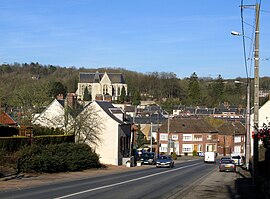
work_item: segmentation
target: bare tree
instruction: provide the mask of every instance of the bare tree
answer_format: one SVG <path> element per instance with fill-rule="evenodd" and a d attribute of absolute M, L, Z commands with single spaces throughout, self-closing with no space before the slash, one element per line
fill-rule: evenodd
<path fill-rule="evenodd" d="M 103 129 L 103 121 L 96 110 L 90 108 L 86 108 L 79 114 L 74 118 L 74 122 L 71 125 L 71 132 L 73 132 L 76 138 L 76 142 L 83 143 L 88 143 L 92 146 L 97 146 L 101 141 L 101 133 Z"/>
<path fill-rule="evenodd" d="M 73 109 L 67 106 L 63 108 L 57 104 L 52 107 L 48 107 L 46 111 L 42 113 L 39 117 L 37 117 L 33 123 L 48 127 L 59 128 L 63 130 L 67 134 L 75 134 L 76 142 L 81 143 L 87 143 L 93 147 L 97 146 L 101 141 L 100 137 L 103 127 L 103 122 L 101 117 L 99 116 L 98 111 L 94 110 L 93 107 L 88 106 L 84 109 Z"/>

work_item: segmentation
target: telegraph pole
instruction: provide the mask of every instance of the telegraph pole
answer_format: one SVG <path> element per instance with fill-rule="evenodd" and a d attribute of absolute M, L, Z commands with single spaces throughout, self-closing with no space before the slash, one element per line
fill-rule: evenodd
<path fill-rule="evenodd" d="M 246 117 L 246 168 L 248 171 L 249 167 L 249 163 L 251 151 L 251 144 L 250 127 L 250 79 L 248 76 L 247 83 L 247 100 Z"/>
<path fill-rule="evenodd" d="M 259 120 L 259 19 L 260 5 L 256 3 L 256 18 L 255 35 L 255 39 L 254 58 L 254 135 L 253 154 L 253 164 L 252 169 L 253 177 L 252 179 L 253 185 L 257 185 L 258 171 L 258 163 L 259 159 L 258 148 L 258 140 Z"/>

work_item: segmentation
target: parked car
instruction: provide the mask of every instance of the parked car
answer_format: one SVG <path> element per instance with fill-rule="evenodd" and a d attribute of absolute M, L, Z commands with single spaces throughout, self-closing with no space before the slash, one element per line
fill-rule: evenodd
<path fill-rule="evenodd" d="M 221 161 L 220 159 L 219 170 L 220 172 L 225 171 L 229 171 L 236 172 L 236 166 L 233 160 L 229 159 L 222 159 Z"/>
<path fill-rule="evenodd" d="M 145 152 L 144 154 L 143 152 L 141 159 L 139 160 L 141 160 L 143 164 L 148 164 L 152 165 L 156 164 L 156 154 L 153 152 Z"/>
<path fill-rule="evenodd" d="M 244 163 L 243 158 L 239 155 L 235 155 L 237 156 L 232 156 L 231 158 L 235 163 L 237 165 L 242 166 Z"/>
<path fill-rule="evenodd" d="M 231 160 L 231 157 L 225 156 L 224 156 L 220 158 L 220 162 L 223 160 Z"/>
<path fill-rule="evenodd" d="M 163 155 L 159 156 L 156 162 L 156 167 L 167 167 L 171 168 L 174 167 L 174 162 L 173 158 L 169 155 Z"/>

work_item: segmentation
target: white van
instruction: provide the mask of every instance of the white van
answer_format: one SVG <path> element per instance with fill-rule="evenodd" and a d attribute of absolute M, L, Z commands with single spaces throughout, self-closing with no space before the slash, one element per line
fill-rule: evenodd
<path fill-rule="evenodd" d="M 204 162 L 207 163 L 216 163 L 216 153 L 214 152 L 205 152 Z"/>

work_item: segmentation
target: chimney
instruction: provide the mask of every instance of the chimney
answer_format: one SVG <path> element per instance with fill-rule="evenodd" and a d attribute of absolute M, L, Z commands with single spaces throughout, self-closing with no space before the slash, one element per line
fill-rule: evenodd
<path fill-rule="evenodd" d="M 76 107 L 76 103 L 77 97 L 75 93 L 67 93 L 67 96 L 65 102 L 65 107 L 66 105 L 73 109 L 77 108 Z"/>

